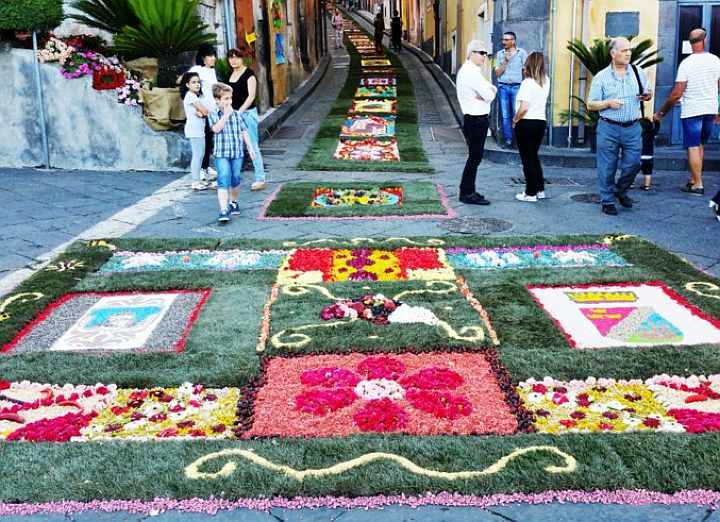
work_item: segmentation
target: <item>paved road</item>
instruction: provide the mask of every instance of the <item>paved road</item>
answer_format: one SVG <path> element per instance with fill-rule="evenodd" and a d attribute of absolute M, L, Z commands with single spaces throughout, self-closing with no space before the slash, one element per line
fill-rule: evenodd
<path fill-rule="evenodd" d="M 350 221 L 329 231 L 326 223 L 264 221 L 256 219 L 265 200 L 281 181 L 334 179 L 331 173 L 294 171 L 345 79 L 348 59 L 343 50 L 334 53 L 334 63 L 313 96 L 302 105 L 277 135 L 262 144 L 269 169 L 269 191 L 241 195 L 242 215 L 227 226 L 217 226 L 215 193 L 189 191 L 189 180 L 168 173 L 127 173 L 14 170 L 0 170 L 0 237 L 3 247 L 0 257 L 0 293 L 6 292 L 56 249 L 76 237 L 250 237 L 283 239 L 339 235 L 446 235 L 453 229 L 476 234 L 491 218 L 508 227 L 504 234 L 629 233 L 641 235 L 684 257 L 706 271 L 720 277 L 720 226 L 707 209 L 707 198 L 685 196 L 677 190 L 686 177 L 682 172 L 663 172 L 656 178 L 657 191 L 633 193 L 637 207 L 614 218 L 601 215 L 598 204 L 579 202 L 572 198 L 596 191 L 593 170 L 547 168 L 549 200 L 533 205 L 516 202 L 513 195 L 522 189 L 513 179 L 523 177 L 519 167 L 484 162 L 479 175 L 479 189 L 494 203 L 489 207 L 470 207 L 457 204 L 457 186 L 465 159 L 465 144 L 437 84 L 414 56 L 403 54 L 417 93 L 421 135 L 436 175 L 352 173 L 343 174 L 343 180 L 403 180 L 432 179 L 444 186 L 460 218 L 453 221 Z M 578 520 L 720 521 L 719 515 L 699 506 L 646 506 L 638 507 L 554 504 L 537 506 L 514 506 L 485 509 L 430 507 L 418 509 L 393 507 L 378 511 L 301 510 L 264 513 L 242 511 L 218 513 L 214 520 L 325 520 L 362 521 L 380 518 L 387 520 L 477 521 Z M 17 517 L 17 520 L 134 520 L 183 521 L 206 520 L 206 515 L 167 512 L 151 518 L 127 513 L 107 514 L 91 512 L 69 516 Z M 720 187 L 718 173 L 706 174 L 707 190 L 712 193 Z M 249 172 L 243 186 L 248 187 L 251 177 Z"/>

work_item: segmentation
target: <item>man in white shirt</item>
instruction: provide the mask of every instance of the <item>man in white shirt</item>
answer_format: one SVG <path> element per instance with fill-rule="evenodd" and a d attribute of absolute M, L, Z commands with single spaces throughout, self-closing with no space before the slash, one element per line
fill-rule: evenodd
<path fill-rule="evenodd" d="M 497 93 L 497 89 L 483 76 L 481 68 L 487 60 L 488 52 L 483 42 L 477 40 L 473 40 L 468 44 L 466 61 L 457 73 L 456 86 L 458 100 L 464 115 L 463 130 L 468 144 L 469 154 L 462 176 L 459 200 L 465 204 L 487 205 L 491 203 L 482 195 L 477 193 L 475 184 L 476 180 L 477 170 L 483 158 L 485 143 L 489 126 L 489 119 L 490 105 Z"/>
<path fill-rule="evenodd" d="M 692 54 L 683 60 L 678 69 L 675 85 L 668 98 L 653 118 L 659 122 L 682 97 L 681 116 L 684 146 L 687 150 L 690 179 L 681 191 L 694 195 L 702 196 L 704 192 L 702 173 L 704 154 L 704 146 L 712 134 L 714 123 L 718 115 L 718 90 L 720 79 L 720 58 L 705 51 L 706 30 L 699 28 L 689 32 L 689 40 L 692 47 Z"/>

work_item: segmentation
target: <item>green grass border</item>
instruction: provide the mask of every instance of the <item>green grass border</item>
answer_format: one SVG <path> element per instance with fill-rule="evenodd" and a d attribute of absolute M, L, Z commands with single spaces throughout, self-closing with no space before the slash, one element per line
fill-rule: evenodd
<path fill-rule="evenodd" d="M 363 76 L 360 63 L 360 55 L 345 34 L 344 42 L 350 58 L 350 63 L 347 79 L 329 113 L 322 122 L 313 143 L 304 157 L 295 168 L 299 170 L 397 172 L 415 172 L 430 173 L 435 172 L 427 158 L 418 129 L 416 102 L 413 85 L 402 63 L 395 54 L 386 49 L 386 53 L 396 71 L 398 98 L 395 131 L 400 157 L 400 162 L 373 162 L 338 160 L 333 158 L 339 139 L 342 126 L 347 116 L 360 80 Z"/>
<path fill-rule="evenodd" d="M 340 182 L 293 182 L 285 183 L 265 211 L 264 217 L 273 218 L 326 218 L 349 217 L 401 216 L 432 215 L 447 215 L 448 211 L 443 205 L 437 186 L 433 183 L 419 181 L 394 183 L 390 182 Z M 314 208 L 309 204 L 317 187 L 370 189 L 376 187 L 382 188 L 401 187 L 403 191 L 403 202 L 401 206 L 364 206 L 358 205 L 350 207 L 326 208 Z"/>

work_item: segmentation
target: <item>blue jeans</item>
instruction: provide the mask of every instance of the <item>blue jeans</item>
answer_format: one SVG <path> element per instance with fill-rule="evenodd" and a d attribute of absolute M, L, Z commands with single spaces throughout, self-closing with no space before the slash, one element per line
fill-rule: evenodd
<path fill-rule="evenodd" d="M 217 179 L 218 189 L 226 189 L 238 187 L 240 184 L 243 159 L 242 155 L 238 158 L 232 158 L 216 157 L 215 162 L 217 173 Z"/>
<path fill-rule="evenodd" d="M 504 141 L 507 143 L 511 142 L 513 137 L 512 120 L 514 116 L 514 110 L 516 102 L 516 97 L 519 90 L 519 84 L 513 85 L 498 83 L 498 89 L 497 96 L 499 104 L 499 108 L 502 121 L 502 129 Z"/>
<path fill-rule="evenodd" d="M 614 204 L 616 195 L 622 196 L 626 195 L 627 191 L 634 180 L 641 167 L 641 152 L 642 146 L 641 127 L 638 122 L 629 127 L 623 127 L 600 120 L 597 129 L 597 168 L 598 184 L 602 205 Z M 615 176 L 619 161 L 619 153 L 621 149 L 623 153 L 620 165 L 621 173 L 616 183 Z"/>
<path fill-rule="evenodd" d="M 243 113 L 243 120 L 248 130 L 253 147 L 255 158 L 252 160 L 255 173 L 255 182 L 265 182 L 265 174 L 264 165 L 259 144 L 259 120 L 257 108 L 252 109 L 249 109 Z"/>

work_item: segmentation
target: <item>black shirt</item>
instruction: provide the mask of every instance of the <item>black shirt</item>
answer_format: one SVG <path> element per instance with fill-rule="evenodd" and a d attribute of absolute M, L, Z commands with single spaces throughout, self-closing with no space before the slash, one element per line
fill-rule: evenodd
<path fill-rule="evenodd" d="M 236 82 L 227 81 L 233 90 L 232 104 L 233 110 L 238 110 L 245 102 L 248 96 L 248 82 L 250 78 L 255 77 L 254 73 L 250 68 L 246 68 L 244 72 L 240 76 Z M 257 95 L 248 108 L 249 109 L 255 108 Z"/>

